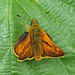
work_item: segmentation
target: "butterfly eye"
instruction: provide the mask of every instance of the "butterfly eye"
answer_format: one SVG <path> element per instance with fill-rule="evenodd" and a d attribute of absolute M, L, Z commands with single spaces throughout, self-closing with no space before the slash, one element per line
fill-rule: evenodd
<path fill-rule="evenodd" d="M 37 23 L 39 24 L 38 21 Z"/>
<path fill-rule="evenodd" d="M 32 21 L 30 25 L 32 26 Z"/>

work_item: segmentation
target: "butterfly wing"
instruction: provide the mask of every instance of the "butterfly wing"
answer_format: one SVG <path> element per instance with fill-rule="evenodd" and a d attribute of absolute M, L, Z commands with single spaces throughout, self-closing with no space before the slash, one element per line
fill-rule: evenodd
<path fill-rule="evenodd" d="M 14 50 L 25 40 L 27 39 L 28 33 L 29 32 L 24 32 L 19 38 L 16 42 L 14 46 Z"/>
<path fill-rule="evenodd" d="M 48 58 L 55 57 L 60 57 L 65 55 L 65 53 L 58 47 L 54 44 L 51 38 L 46 32 L 42 30 L 42 36 L 41 37 L 43 50 L 42 54 L 42 58 L 43 58 L 50 57 Z"/>
<path fill-rule="evenodd" d="M 30 32 L 25 32 L 25 33 L 21 35 L 21 36 L 16 42 L 14 46 L 14 53 L 18 58 L 18 59 L 23 61 L 24 60 L 30 59 L 29 60 L 33 59 L 33 51 L 31 49 L 31 43 L 30 36 Z"/>

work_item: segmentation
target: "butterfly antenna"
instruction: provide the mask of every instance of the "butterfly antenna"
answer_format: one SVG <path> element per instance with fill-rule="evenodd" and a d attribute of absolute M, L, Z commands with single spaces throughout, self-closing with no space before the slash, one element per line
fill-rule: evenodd
<path fill-rule="evenodd" d="M 25 20 L 32 21 L 27 19 L 26 19 L 19 15 L 16 16 L 20 17 Z"/>
<path fill-rule="evenodd" d="M 47 11 L 46 14 L 39 19 L 37 20 L 39 20 L 49 13 L 49 11 Z"/>

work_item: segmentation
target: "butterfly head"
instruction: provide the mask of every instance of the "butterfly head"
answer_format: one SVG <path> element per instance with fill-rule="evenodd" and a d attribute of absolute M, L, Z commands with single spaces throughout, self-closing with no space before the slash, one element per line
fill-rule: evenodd
<path fill-rule="evenodd" d="M 31 22 L 31 27 L 33 25 L 34 26 L 39 25 L 38 21 L 36 19 L 32 19 Z"/>

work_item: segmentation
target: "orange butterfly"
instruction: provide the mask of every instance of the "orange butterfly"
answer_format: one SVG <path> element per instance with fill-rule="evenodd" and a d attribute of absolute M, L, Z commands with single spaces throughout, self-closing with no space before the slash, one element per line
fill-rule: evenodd
<path fill-rule="evenodd" d="M 24 32 L 21 36 L 16 42 L 14 46 L 14 54 L 16 54 L 18 58 L 18 60 L 22 61 L 27 60 L 33 60 L 31 59 L 35 58 L 35 60 L 40 60 L 44 58 L 48 58 L 61 57 L 65 55 L 65 53 L 58 47 L 54 44 L 50 36 L 43 30 L 41 28 L 39 25 L 39 24 L 36 19 L 32 19 L 31 22 L 31 26 L 29 30 L 29 32 Z M 47 11 L 47 13 L 45 15 L 49 13 Z M 17 15 L 20 17 L 22 16 Z"/>

